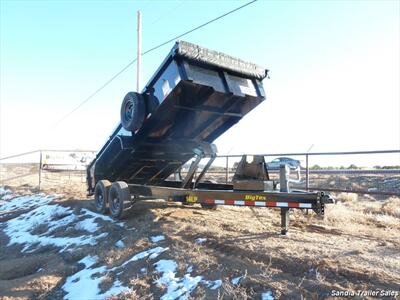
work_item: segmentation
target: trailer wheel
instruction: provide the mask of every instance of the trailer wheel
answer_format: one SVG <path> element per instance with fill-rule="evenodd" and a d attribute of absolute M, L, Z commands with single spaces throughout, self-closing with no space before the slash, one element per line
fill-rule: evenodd
<path fill-rule="evenodd" d="M 120 116 L 122 125 L 124 129 L 134 132 L 140 128 L 144 120 L 145 116 L 145 111 L 146 109 L 144 100 L 142 95 L 138 93 L 134 92 L 129 92 L 124 98 L 121 107 Z"/>
<path fill-rule="evenodd" d="M 105 214 L 107 210 L 108 197 L 109 191 L 111 184 L 108 180 L 101 180 L 96 183 L 96 184 L 94 192 L 94 197 L 96 209 L 99 213 Z"/>
<path fill-rule="evenodd" d="M 147 110 L 146 114 L 150 114 L 149 113 L 153 114 L 159 105 L 159 101 L 158 101 L 157 97 L 151 94 L 145 96 L 146 100 Z"/>
<path fill-rule="evenodd" d="M 117 181 L 112 184 L 110 189 L 109 192 L 109 197 L 108 197 L 110 212 L 112 216 L 113 217 L 117 219 L 123 218 L 122 217 L 124 209 L 124 202 L 132 200 L 131 199 L 128 184 L 122 181 Z"/>
<path fill-rule="evenodd" d="M 213 204 L 202 203 L 200 204 L 203 209 L 217 210 L 215 209 L 217 209 L 217 205 Z"/>

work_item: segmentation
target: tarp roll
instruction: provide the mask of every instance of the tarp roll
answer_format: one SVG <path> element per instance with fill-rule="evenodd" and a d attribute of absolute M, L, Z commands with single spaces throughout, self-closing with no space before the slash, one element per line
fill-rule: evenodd
<path fill-rule="evenodd" d="M 205 63 L 216 66 L 216 67 L 253 77 L 260 80 L 264 79 L 269 71 L 257 65 L 252 63 L 246 62 L 242 60 L 220 52 L 212 50 L 184 41 L 177 41 L 175 47 L 175 54 L 186 58 L 192 60 Z"/>

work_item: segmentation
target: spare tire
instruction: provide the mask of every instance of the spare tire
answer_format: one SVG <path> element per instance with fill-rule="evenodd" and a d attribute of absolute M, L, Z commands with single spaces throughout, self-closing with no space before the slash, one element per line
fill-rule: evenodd
<path fill-rule="evenodd" d="M 145 117 L 145 103 L 142 95 L 138 93 L 134 92 L 129 92 L 124 98 L 121 107 L 120 115 L 121 121 L 123 128 L 129 131 L 133 132 L 137 130 L 141 127 Z"/>
<path fill-rule="evenodd" d="M 151 94 L 147 95 L 145 95 L 147 107 L 147 111 L 146 114 L 153 114 L 159 105 L 159 101 L 158 101 L 157 97 Z"/>

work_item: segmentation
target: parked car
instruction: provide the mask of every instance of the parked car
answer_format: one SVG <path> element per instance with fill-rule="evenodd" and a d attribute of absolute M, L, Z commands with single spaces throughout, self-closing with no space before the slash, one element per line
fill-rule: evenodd
<path fill-rule="evenodd" d="M 289 169 L 296 169 L 300 167 L 300 162 L 301 161 L 286 157 L 280 157 L 266 163 L 268 169 L 271 170 L 279 170 L 281 165 L 287 165 L 291 168 Z"/>

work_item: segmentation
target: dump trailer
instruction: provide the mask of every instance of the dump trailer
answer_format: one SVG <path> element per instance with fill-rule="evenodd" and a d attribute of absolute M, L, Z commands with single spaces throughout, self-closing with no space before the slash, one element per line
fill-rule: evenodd
<path fill-rule="evenodd" d="M 291 209 L 311 209 L 319 215 L 324 215 L 324 204 L 333 203 L 333 198 L 322 192 L 290 191 L 289 184 L 289 170 L 286 165 L 281 166 L 279 182 L 270 180 L 264 157 L 244 155 L 234 175 L 232 184 L 220 184 L 202 180 L 205 174 L 217 156 L 217 148 L 212 142 L 242 119 L 245 115 L 265 100 L 265 93 L 262 82 L 268 75 L 268 70 L 225 54 L 198 46 L 184 41 L 178 41 L 174 46 L 141 93 L 130 92 L 123 98 L 120 114 L 120 122 L 87 169 L 88 194 L 94 195 L 96 209 L 103 214 L 109 210 L 113 217 L 121 218 L 125 210 L 137 201 L 155 198 L 182 202 L 188 204 L 198 203 L 205 208 L 213 208 L 217 205 L 255 206 L 281 208 L 282 234 L 288 231 L 289 213 Z M 180 170 L 190 160 L 191 164 L 183 178 Z M 209 159 L 201 171 L 197 172 L 201 159 Z"/>

